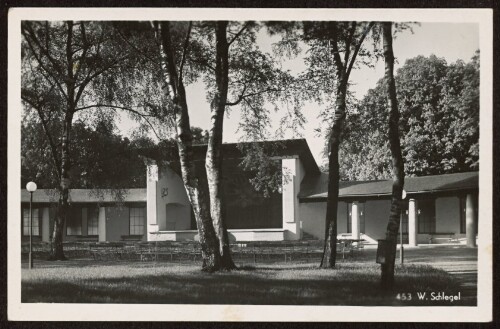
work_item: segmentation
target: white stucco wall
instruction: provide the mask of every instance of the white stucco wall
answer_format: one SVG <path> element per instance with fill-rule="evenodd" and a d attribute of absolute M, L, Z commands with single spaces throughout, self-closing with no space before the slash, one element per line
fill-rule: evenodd
<path fill-rule="evenodd" d="M 325 233 L 326 205 L 326 201 L 322 202 L 317 202 L 299 203 L 299 216 L 302 223 L 302 230 L 318 239 L 324 239 Z M 347 232 L 347 225 L 348 221 L 347 216 L 347 203 L 342 201 L 338 203 L 337 218 L 337 229 L 339 234 Z"/>
<path fill-rule="evenodd" d="M 436 232 L 451 232 L 456 234 L 460 234 L 460 206 L 458 197 L 441 197 L 436 199 L 435 203 L 436 217 Z"/>
<path fill-rule="evenodd" d="M 343 201 L 338 202 L 337 219 L 337 230 L 338 234 L 345 233 L 347 232 L 348 220 L 348 203 Z"/>
<path fill-rule="evenodd" d="M 40 209 L 42 215 L 41 222 L 38 224 L 41 225 L 41 231 L 42 241 L 47 242 L 51 241 L 50 240 L 50 220 L 49 207 L 42 207 L 44 208 Z"/>
<path fill-rule="evenodd" d="M 300 184 L 305 175 L 305 171 L 303 165 L 298 157 L 288 158 L 282 159 L 282 166 L 283 174 L 288 177 L 287 183 L 283 185 L 282 193 L 283 221 L 283 228 L 285 231 L 285 240 L 297 240 L 301 238 L 300 225 L 301 220 L 299 207 L 299 201 L 297 196 L 300 190 Z"/>
<path fill-rule="evenodd" d="M 299 203 L 299 217 L 301 218 L 303 231 L 319 239 L 324 239 L 326 206 L 326 202 L 312 202 L 310 203 Z"/>
<path fill-rule="evenodd" d="M 158 232 L 159 229 L 157 217 L 157 188 L 159 176 L 158 167 L 156 164 L 150 164 L 147 168 L 147 223 L 146 228 L 148 241 L 153 241 L 156 236 L 154 233 Z"/>
<path fill-rule="evenodd" d="M 159 174 L 158 181 L 156 185 L 156 211 L 158 227 L 160 231 L 167 230 L 185 230 L 190 229 L 190 203 L 181 177 L 170 168 L 166 167 L 161 169 Z"/>
<path fill-rule="evenodd" d="M 390 211 L 390 200 L 367 200 L 365 203 L 365 234 L 371 238 L 375 240 L 380 239 L 384 239 L 387 227 Z"/>

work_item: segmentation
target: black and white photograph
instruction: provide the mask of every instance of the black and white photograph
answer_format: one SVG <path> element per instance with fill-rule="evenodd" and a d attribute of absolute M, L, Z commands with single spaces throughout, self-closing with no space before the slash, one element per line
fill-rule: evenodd
<path fill-rule="evenodd" d="M 82 321 L 120 320 L 189 321 L 420 321 L 483 322 L 492 320 L 492 122 L 493 14 L 488 9 L 294 9 L 80 8 L 16 8 L 9 11 L 8 178 L 8 315 L 11 320 L 59 320 Z"/>

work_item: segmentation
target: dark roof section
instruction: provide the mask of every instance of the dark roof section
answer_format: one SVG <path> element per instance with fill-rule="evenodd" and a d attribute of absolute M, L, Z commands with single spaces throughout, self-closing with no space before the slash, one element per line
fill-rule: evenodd
<path fill-rule="evenodd" d="M 269 156 L 281 157 L 286 158 L 286 157 L 299 156 L 306 170 L 306 172 L 315 175 L 321 174 L 319 168 L 308 146 L 306 139 L 286 139 L 288 140 L 267 141 L 243 143 L 224 143 L 222 151 L 224 158 L 242 158 L 243 156 L 238 145 L 253 143 L 262 145 L 266 149 L 274 149 L 273 153 Z M 173 147 L 168 150 L 148 149 L 141 150 L 141 154 L 152 159 L 160 159 L 172 162 L 178 162 L 178 153 L 176 147 Z M 204 161 L 206 156 L 207 144 L 200 144 L 198 145 L 193 145 L 193 148 L 195 161 Z M 274 144 L 279 146 L 277 147 L 270 147 Z"/>
<path fill-rule="evenodd" d="M 74 203 L 111 203 L 119 201 L 115 194 L 118 192 L 107 189 L 96 190 L 86 189 L 69 189 L 69 202 Z M 124 189 L 119 191 L 119 193 L 123 192 L 123 198 L 122 202 L 147 202 L 147 193 L 145 188 L 133 188 L 131 189 Z M 33 203 L 54 203 L 58 202 L 58 195 L 57 190 L 51 189 L 39 189 L 33 193 Z M 30 198 L 29 193 L 26 189 L 21 189 L 21 202 L 29 202 Z"/>
<path fill-rule="evenodd" d="M 462 173 L 448 174 L 417 177 L 406 177 L 404 188 L 409 195 L 413 194 L 465 190 L 478 189 L 478 172 L 466 172 Z M 342 199 L 357 197 L 391 196 L 392 191 L 392 180 L 377 180 L 373 181 L 362 181 L 340 182 L 339 193 L 339 198 Z M 301 183 L 301 188 L 298 197 L 302 200 L 323 200 L 327 198 L 328 190 L 328 174 L 322 172 L 319 176 L 307 175 Z"/>

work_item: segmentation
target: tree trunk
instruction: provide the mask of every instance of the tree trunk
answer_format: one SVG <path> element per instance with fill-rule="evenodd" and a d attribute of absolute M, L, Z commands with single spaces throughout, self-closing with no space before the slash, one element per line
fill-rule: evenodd
<path fill-rule="evenodd" d="M 344 125 L 346 113 L 346 101 L 347 77 L 342 75 L 337 89 L 335 113 L 329 140 L 330 151 L 329 156 L 329 171 L 327 209 L 325 223 L 325 239 L 323 256 L 321 262 L 320 267 L 327 268 L 335 268 L 337 247 L 337 215 L 339 187 L 339 160 L 338 155 L 340 143 L 341 133 Z"/>
<path fill-rule="evenodd" d="M 205 162 L 210 198 L 210 210 L 214 227 L 219 243 L 219 250 L 222 260 L 221 269 L 226 270 L 230 270 L 236 268 L 231 256 L 227 231 L 225 224 L 225 212 L 223 207 L 222 174 L 222 161 L 223 157 L 222 152 L 223 123 L 228 91 L 228 79 L 229 45 L 226 38 L 227 21 L 217 21 L 216 26 L 216 66 L 215 70 L 216 80 L 216 90 L 214 98 L 211 104 L 211 126 L 209 132 L 209 138 Z"/>
<path fill-rule="evenodd" d="M 54 227 L 51 242 L 51 249 L 50 260 L 64 260 L 66 259 L 63 248 L 63 237 L 64 229 L 69 209 L 68 199 L 69 193 L 69 171 L 71 167 L 69 151 L 73 114 L 71 104 L 65 117 L 63 129 L 61 160 L 61 171 L 60 175 L 59 198 L 57 213 L 54 223 Z"/>
<path fill-rule="evenodd" d="M 387 98 L 389 106 L 389 126 L 388 131 L 389 141 L 392 158 L 392 172 L 393 180 L 391 206 L 388 225 L 386 232 L 386 239 L 387 243 L 385 259 L 385 263 L 381 265 L 381 283 L 383 287 L 390 288 L 394 286 L 394 271 L 397 243 L 397 239 L 400 223 L 402 197 L 402 193 L 404 185 L 404 167 L 399 137 L 399 114 L 396 93 L 395 81 L 393 72 L 394 68 L 394 57 L 392 45 L 392 23 L 388 22 L 382 23 L 383 33 L 383 41 L 385 64 L 385 76 L 387 91 Z"/>
<path fill-rule="evenodd" d="M 207 183 L 204 168 L 197 169 L 194 163 L 192 144 L 192 134 L 189 122 L 189 117 L 185 95 L 184 87 L 181 82 L 178 89 L 179 92 L 178 103 L 176 107 L 177 141 L 183 181 L 187 191 L 194 213 L 201 246 L 203 263 L 202 270 L 210 272 L 219 270 L 221 263 L 221 258 L 218 252 L 218 246 L 217 237 L 212 222 L 209 197 L 207 190 Z"/>
<path fill-rule="evenodd" d="M 221 259 L 218 249 L 218 240 L 214 230 L 210 213 L 210 203 L 207 188 L 206 172 L 201 168 L 196 168 L 194 158 L 192 144 L 193 137 L 191 130 L 185 90 L 182 79 L 182 74 L 178 74 L 174 54 L 172 47 L 169 22 L 163 22 L 156 26 L 160 30 L 162 67 L 170 90 L 170 95 L 173 100 L 176 125 L 176 139 L 178 148 L 182 177 L 194 214 L 198 232 L 202 254 L 203 263 L 202 270 L 210 272 L 217 271 L 220 267 Z"/>

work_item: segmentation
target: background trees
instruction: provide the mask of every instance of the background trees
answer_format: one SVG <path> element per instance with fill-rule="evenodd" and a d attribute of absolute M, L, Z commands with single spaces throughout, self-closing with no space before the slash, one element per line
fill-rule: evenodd
<path fill-rule="evenodd" d="M 414 176 L 450 173 L 477 170 L 479 158 L 478 150 L 479 124 L 479 55 L 478 53 L 467 63 L 460 61 L 448 65 L 444 59 L 433 56 L 428 57 L 420 56 L 407 60 L 404 66 L 397 71 L 396 77 L 397 95 L 401 115 L 400 124 L 402 152 L 406 165 L 404 174 Z M 341 148 L 341 178 L 347 180 L 361 180 L 390 178 L 390 157 L 387 132 L 383 130 L 386 114 L 383 110 L 385 105 L 385 93 L 382 79 L 374 89 L 369 90 L 367 94 L 359 103 L 355 113 L 349 113 L 350 124 L 346 130 L 346 142 Z"/>
<path fill-rule="evenodd" d="M 111 122 L 98 121 L 95 127 L 88 126 L 82 122 L 75 122 L 73 126 L 72 143 L 70 151 L 72 155 L 72 167 L 69 174 L 72 188 L 85 188 L 90 189 L 101 188 L 117 189 L 146 187 L 146 165 L 142 157 L 138 155 L 137 149 L 149 146 L 154 144 L 150 138 L 142 138 L 130 139 L 115 133 Z M 35 181 L 40 188 L 53 189 L 57 187 L 58 183 L 56 168 L 54 166 L 47 139 L 39 120 L 23 121 L 21 135 L 21 152 L 22 156 L 21 177 L 21 186 L 23 187 L 31 180 Z"/>

